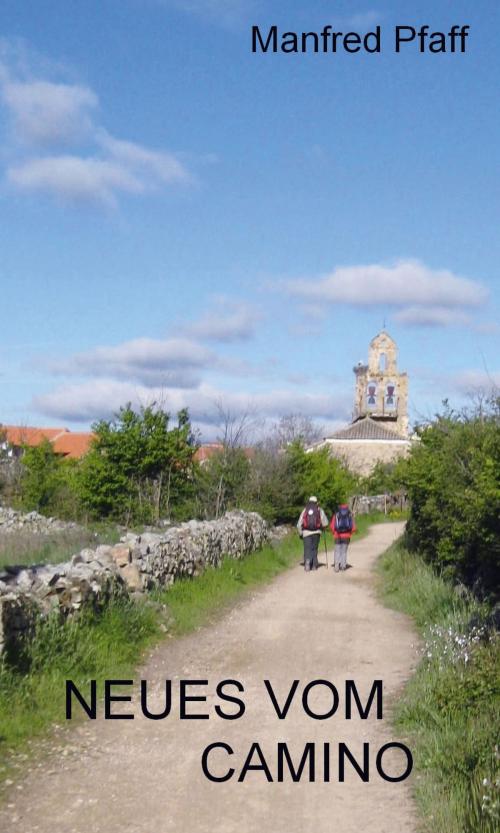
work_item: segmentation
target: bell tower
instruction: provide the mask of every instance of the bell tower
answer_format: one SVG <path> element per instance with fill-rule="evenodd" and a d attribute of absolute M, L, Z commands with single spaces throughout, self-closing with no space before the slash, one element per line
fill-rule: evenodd
<path fill-rule="evenodd" d="M 398 350 L 396 342 L 383 330 L 370 341 L 367 364 L 360 363 L 353 368 L 356 380 L 355 398 L 353 420 L 354 422 L 367 417 L 381 423 L 400 437 L 408 438 L 408 378 L 406 372 L 399 372 L 397 365 Z"/>

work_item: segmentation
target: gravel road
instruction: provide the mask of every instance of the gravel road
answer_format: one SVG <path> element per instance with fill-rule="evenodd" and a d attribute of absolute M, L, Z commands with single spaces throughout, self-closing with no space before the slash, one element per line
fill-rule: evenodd
<path fill-rule="evenodd" d="M 134 713 L 134 720 L 86 720 L 62 733 L 59 749 L 34 763 L 19 783 L 13 785 L 0 812 L 0 830 L 28 833 L 279 833 L 415 833 L 416 821 L 410 790 L 412 777 L 398 784 L 381 780 L 375 765 L 377 752 L 385 743 L 400 740 L 388 720 L 391 702 L 417 661 L 415 634 L 408 618 L 383 607 L 374 594 L 373 566 L 376 559 L 402 531 L 402 524 L 374 525 L 367 537 L 351 545 L 348 560 L 352 567 L 339 575 L 330 568 L 307 574 L 297 565 L 236 607 L 215 624 L 184 638 L 167 640 L 150 654 L 130 689 L 132 703 L 113 704 L 114 713 Z M 317 721 L 303 712 L 302 693 L 309 682 L 320 679 L 332 681 L 339 693 L 339 708 L 331 718 Z M 351 719 L 346 719 L 345 679 L 354 680 L 364 703 L 375 679 L 383 679 L 383 719 L 377 720 L 374 707 L 363 721 L 355 708 Z M 285 766 L 283 782 L 277 782 L 277 743 L 286 743 L 293 762 L 297 765 L 306 743 L 315 743 L 316 780 L 311 784 L 307 766 L 299 782 L 293 782 Z M 345 743 L 357 760 L 362 761 L 362 745 L 369 742 L 370 778 L 365 784 L 347 762 L 345 782 L 338 781 L 338 743 Z M 214 712 L 217 705 L 234 714 L 236 706 L 217 697 L 216 684 L 223 679 L 241 680 L 244 692 L 227 687 L 226 694 L 238 694 L 247 707 L 241 719 L 223 720 Z M 167 679 L 172 681 L 173 712 L 163 720 L 146 720 L 141 711 L 138 680 L 148 680 L 148 708 L 160 712 Z M 207 685 L 189 688 L 190 695 L 205 695 L 207 700 L 187 703 L 187 713 L 208 713 L 207 720 L 179 720 L 179 680 L 209 680 Z M 252 743 L 258 743 L 273 780 L 269 783 L 262 769 L 248 771 L 243 781 L 238 780 Z M 286 718 L 279 721 L 263 681 L 269 679 L 281 705 L 295 679 L 300 681 Z M 222 783 L 211 782 L 202 773 L 201 756 L 208 744 L 228 743 L 234 754 L 217 747 L 208 757 L 209 770 L 218 777 L 234 767 L 234 777 Z M 315 713 L 326 712 L 333 701 L 331 692 L 325 684 L 311 687 L 306 704 Z M 400 752 L 384 755 L 383 766 L 391 774 L 402 770 L 404 761 Z M 324 782 L 324 744 L 330 744 L 331 761 L 330 782 Z"/>

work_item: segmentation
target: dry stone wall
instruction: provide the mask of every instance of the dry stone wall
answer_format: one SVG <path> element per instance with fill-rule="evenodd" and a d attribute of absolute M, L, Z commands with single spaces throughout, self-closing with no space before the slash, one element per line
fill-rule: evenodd
<path fill-rule="evenodd" d="M 45 616 L 56 610 L 63 617 L 73 616 L 84 606 L 100 607 L 113 596 L 120 595 L 128 596 L 172 584 L 177 578 L 196 576 L 209 566 L 219 566 L 224 555 L 238 559 L 259 549 L 270 540 L 270 531 L 265 521 L 256 513 L 234 511 L 215 521 L 190 521 L 160 533 L 126 534 L 116 546 L 100 546 L 95 549 L 85 549 L 73 556 L 70 561 L 55 565 L 43 565 L 26 568 L 7 567 L 0 574 L 0 650 L 8 653 L 15 648 L 21 635 L 30 630 L 37 616 Z"/>
<path fill-rule="evenodd" d="M 46 517 L 34 511 L 27 513 L 20 512 L 8 507 L 0 506 L 0 534 L 16 534 L 21 531 L 36 534 L 48 534 L 61 531 L 79 529 L 78 525 L 74 522 L 63 521 L 50 517 Z"/>
<path fill-rule="evenodd" d="M 384 494 L 373 496 L 354 496 L 351 500 L 351 504 L 354 512 L 359 515 L 368 514 L 372 512 L 381 512 L 402 511 L 408 508 L 408 499 L 406 493 L 400 492 L 396 494 Z"/>

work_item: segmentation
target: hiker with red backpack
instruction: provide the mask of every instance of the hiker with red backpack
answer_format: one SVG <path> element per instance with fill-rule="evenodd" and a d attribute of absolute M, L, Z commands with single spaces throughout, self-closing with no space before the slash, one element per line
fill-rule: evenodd
<path fill-rule="evenodd" d="M 333 516 L 330 523 L 330 528 L 334 536 L 335 541 L 334 556 L 334 568 L 335 572 L 347 570 L 347 553 L 348 547 L 352 534 L 356 532 L 355 522 L 352 513 L 347 504 L 340 504 L 337 511 Z"/>
<path fill-rule="evenodd" d="M 308 501 L 305 507 L 302 511 L 297 524 L 299 535 L 303 538 L 304 548 L 304 567 L 306 572 L 318 569 L 318 548 L 322 530 L 328 526 L 328 520 L 326 515 L 322 508 L 320 507 L 316 496 L 311 496 Z"/>

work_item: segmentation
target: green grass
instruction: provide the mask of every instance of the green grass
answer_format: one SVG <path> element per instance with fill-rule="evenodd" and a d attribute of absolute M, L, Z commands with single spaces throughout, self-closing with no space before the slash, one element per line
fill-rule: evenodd
<path fill-rule="evenodd" d="M 375 524 L 383 523 L 387 523 L 406 520 L 407 514 L 403 512 L 397 512 L 386 515 L 382 512 L 375 511 L 370 513 L 356 516 L 356 525 L 357 531 L 352 539 L 353 542 L 366 536 L 371 526 Z"/>
<path fill-rule="evenodd" d="M 464 615 L 468 609 L 468 603 L 458 595 L 452 585 L 438 578 L 431 568 L 416 554 L 411 554 L 398 542 L 387 551 L 378 563 L 378 572 L 382 580 L 381 590 L 384 601 L 391 607 L 408 614 L 413 618 L 421 631 L 426 625 L 440 621 L 451 615 Z"/>
<path fill-rule="evenodd" d="M 302 553 L 302 541 L 293 534 L 285 538 L 277 547 L 267 546 L 248 557 L 238 560 L 228 557 L 223 559 L 220 567 L 207 569 L 204 573 L 195 579 L 183 579 L 176 582 L 169 589 L 155 594 L 155 598 L 166 604 L 173 619 L 172 631 L 177 634 L 183 634 L 193 630 L 209 622 L 236 601 L 245 593 L 270 580 L 299 560 Z"/>
<path fill-rule="evenodd" d="M 46 534 L 22 530 L 15 533 L 0 533 L 0 571 L 3 567 L 15 565 L 30 566 L 36 564 L 50 563 L 54 564 L 69 560 L 72 555 L 85 548 L 96 548 L 99 544 L 116 543 L 119 539 L 120 533 L 116 527 L 100 524 L 84 528 L 66 529 Z"/>
<path fill-rule="evenodd" d="M 155 605 L 116 600 L 108 605 L 101 614 L 87 613 L 79 619 L 64 623 L 55 617 L 39 623 L 33 639 L 18 658 L 16 666 L 4 664 L 0 666 L 0 762 L 25 747 L 27 740 L 40 734 L 53 722 L 64 722 L 65 680 L 71 679 L 84 690 L 89 679 L 96 679 L 100 683 L 107 678 L 118 678 L 130 674 L 145 648 L 159 638 L 161 619 Z"/>
<path fill-rule="evenodd" d="M 493 833 L 500 828 L 500 759 L 494 747 L 500 735 L 500 639 L 488 627 L 487 610 L 469 596 L 460 594 L 426 565 L 418 555 L 409 554 L 400 543 L 390 548 L 379 561 L 380 592 L 387 605 L 413 616 L 424 641 L 423 656 L 415 674 L 408 683 L 395 712 L 395 724 L 407 736 L 414 755 L 417 775 L 416 797 L 421 811 L 422 829 L 431 833 Z"/>

